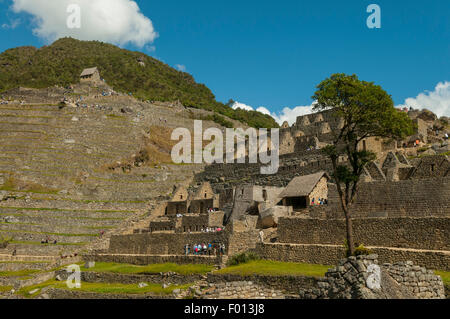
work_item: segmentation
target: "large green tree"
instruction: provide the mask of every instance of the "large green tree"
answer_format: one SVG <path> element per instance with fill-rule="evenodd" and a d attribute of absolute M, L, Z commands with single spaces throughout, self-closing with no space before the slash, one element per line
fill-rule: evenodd
<path fill-rule="evenodd" d="M 413 124 L 406 113 L 401 112 L 395 108 L 391 96 L 379 86 L 373 83 L 359 80 L 356 75 L 334 74 L 319 84 L 313 98 L 317 101 L 314 107 L 314 111 L 321 111 L 330 110 L 334 116 L 341 118 L 341 128 L 333 132 L 334 138 L 332 143 L 323 149 L 324 153 L 331 159 L 333 168 L 333 176 L 336 182 L 341 204 L 346 219 L 347 241 L 350 256 L 355 254 L 355 250 L 352 223 L 352 211 L 351 207 L 354 202 L 364 167 L 377 157 L 373 152 L 361 149 L 360 144 L 363 140 L 370 137 L 393 138 L 397 139 L 413 134 Z M 340 155 L 347 155 L 349 161 L 345 164 L 337 163 Z"/>

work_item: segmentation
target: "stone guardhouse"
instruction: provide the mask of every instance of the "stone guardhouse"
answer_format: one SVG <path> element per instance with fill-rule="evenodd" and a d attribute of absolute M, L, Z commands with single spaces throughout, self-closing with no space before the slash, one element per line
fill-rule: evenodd
<path fill-rule="evenodd" d="M 97 67 L 92 67 L 94 68 L 90 68 L 84 69 L 80 76 L 80 83 L 85 83 L 97 85 L 102 83 L 101 76 L 100 78 L 100 73 Z"/>
<path fill-rule="evenodd" d="M 328 199 L 328 187 L 327 185 L 330 178 L 328 174 L 324 171 L 322 171 L 315 174 L 295 177 L 288 185 L 280 195 L 282 206 L 292 206 L 294 211 L 300 211 L 309 207 L 313 204 L 313 200 L 316 204 L 319 199 Z"/>
<path fill-rule="evenodd" d="M 171 199 L 167 204 L 167 206 L 165 210 L 165 215 L 169 215 L 186 214 L 188 209 L 188 192 L 186 188 L 181 186 L 178 186 L 174 191 Z"/>

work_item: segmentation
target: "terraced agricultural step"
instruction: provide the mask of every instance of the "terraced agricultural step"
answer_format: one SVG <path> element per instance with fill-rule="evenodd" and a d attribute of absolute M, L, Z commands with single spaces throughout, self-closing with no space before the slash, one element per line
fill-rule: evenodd
<path fill-rule="evenodd" d="M 23 215 L 31 217 L 47 216 L 57 218 L 99 218 L 97 219 L 106 218 L 119 218 L 123 219 L 135 213 L 128 210 L 124 211 L 114 210 L 94 210 L 58 209 L 46 207 L 20 207 L 0 206 L 0 216 L 10 216 Z"/>
<path fill-rule="evenodd" d="M 11 253 L 14 249 L 18 255 L 39 256 L 47 256 L 55 258 L 61 254 L 73 254 L 88 243 L 68 244 L 60 244 L 54 245 L 50 244 L 46 245 L 35 241 L 15 241 L 8 245 L 8 249 Z"/>
<path fill-rule="evenodd" d="M 40 224 L 11 223 L 6 223 L 0 222 L 0 232 L 19 232 L 41 234 L 41 236 L 47 235 L 64 234 L 83 234 L 93 236 L 97 236 L 104 227 L 100 228 L 90 227 L 69 226 L 65 223 L 60 225 Z M 108 229 L 108 227 L 104 229 Z"/>

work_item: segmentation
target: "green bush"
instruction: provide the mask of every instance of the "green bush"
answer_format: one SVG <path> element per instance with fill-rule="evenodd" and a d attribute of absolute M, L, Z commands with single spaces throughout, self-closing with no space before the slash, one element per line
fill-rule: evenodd
<path fill-rule="evenodd" d="M 261 259 L 260 256 L 255 253 L 251 252 L 245 252 L 232 256 L 227 262 L 227 266 L 236 266 L 242 264 L 248 263 L 248 262 Z"/>
<path fill-rule="evenodd" d="M 7 248 L 8 244 L 13 241 L 13 238 L 11 237 L 5 236 L 1 236 L 0 239 L 0 249 L 2 249 Z"/>
<path fill-rule="evenodd" d="M 372 251 L 368 248 L 361 244 L 360 245 L 356 244 L 357 246 L 355 249 L 354 256 L 363 255 L 368 255 L 372 254 Z M 345 239 L 344 246 L 346 252 L 346 256 L 347 258 L 351 256 L 347 241 Z"/>

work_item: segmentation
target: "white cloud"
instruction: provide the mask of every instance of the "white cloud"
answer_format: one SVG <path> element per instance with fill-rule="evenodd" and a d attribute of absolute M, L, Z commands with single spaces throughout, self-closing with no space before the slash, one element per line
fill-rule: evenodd
<path fill-rule="evenodd" d="M 249 111 L 253 111 L 254 109 L 254 108 L 250 106 L 239 102 L 235 102 L 232 106 L 233 109 L 235 110 L 239 108 L 245 110 Z"/>
<path fill-rule="evenodd" d="M 21 21 L 20 19 L 14 19 L 9 22 L 11 23 L 6 23 L 2 24 L 1 28 L 2 27 L 4 29 L 14 29 L 18 26 L 20 25 Z"/>
<path fill-rule="evenodd" d="M 433 92 L 425 91 L 424 93 L 420 93 L 416 98 L 407 98 L 404 104 L 396 107 L 400 108 L 405 107 L 411 107 L 415 109 L 422 109 L 426 108 L 434 113 L 439 117 L 444 116 L 450 116 L 450 82 L 447 81 L 438 83 Z"/>
<path fill-rule="evenodd" d="M 68 36 L 83 40 L 97 40 L 122 45 L 130 43 L 140 47 L 152 42 L 156 39 L 158 35 L 155 31 L 151 20 L 142 13 L 135 1 L 126 0 L 18 0 L 13 0 L 12 10 L 16 13 L 27 13 L 33 16 L 33 33 L 37 36 L 49 42 L 51 42 L 59 38 Z M 76 4 L 80 6 L 81 10 L 81 28 L 67 28 L 67 20 L 72 13 L 67 13 L 67 9 L 70 4 Z"/>
<path fill-rule="evenodd" d="M 272 116 L 280 125 L 286 121 L 290 124 L 288 125 L 293 125 L 296 121 L 297 117 L 300 116 L 314 113 L 313 110 L 313 105 L 308 105 L 310 106 L 297 106 L 293 108 L 285 107 L 281 112 L 277 114 L 273 113 Z"/>
<path fill-rule="evenodd" d="M 179 71 L 186 72 L 186 67 L 185 65 L 177 64 L 175 66 Z"/>
<path fill-rule="evenodd" d="M 261 106 L 256 109 L 256 111 L 272 116 L 278 124 L 282 125 L 286 121 L 291 125 L 295 123 L 298 116 L 300 116 L 313 113 L 312 107 L 314 106 L 311 105 L 307 106 L 297 106 L 293 108 L 285 107 L 281 112 L 277 113 L 272 112 L 265 107 Z M 235 109 L 239 108 L 250 111 L 255 110 L 254 108 L 248 105 L 239 102 L 235 102 L 231 108 Z"/>

